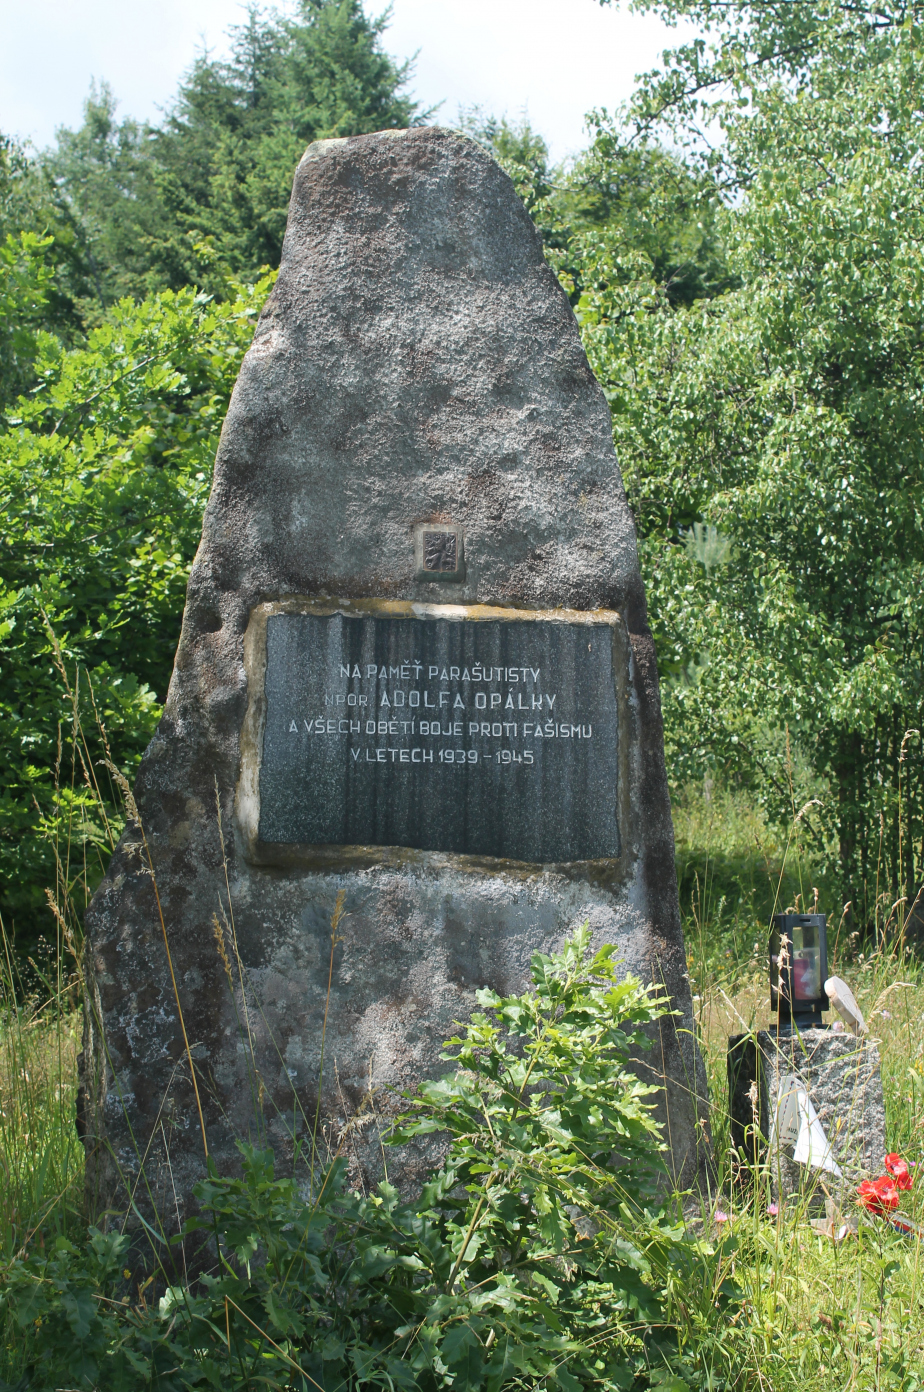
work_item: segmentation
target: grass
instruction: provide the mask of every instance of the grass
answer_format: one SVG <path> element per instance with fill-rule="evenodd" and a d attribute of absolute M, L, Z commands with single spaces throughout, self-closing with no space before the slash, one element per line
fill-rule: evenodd
<path fill-rule="evenodd" d="M 837 1242 L 815 1232 L 797 1205 L 769 1215 L 762 1204 L 742 1205 L 739 1197 L 727 1221 L 717 1222 L 712 1208 L 704 1213 L 704 1234 L 715 1250 L 720 1279 L 732 1283 L 734 1313 L 700 1325 L 700 1346 L 683 1381 L 662 1384 L 674 1388 L 735 1388 L 745 1392 L 812 1392 L 835 1388 L 850 1392 L 924 1389 L 924 1258 L 920 1239 L 895 1231 L 885 1220 L 861 1218 L 857 1233 Z M 689 792 L 677 807 L 678 867 L 697 1022 L 708 1074 L 720 1194 L 733 1195 L 726 1152 L 728 1132 L 725 1054 L 727 1035 L 772 1025 L 767 985 L 765 927 L 769 909 L 810 900 L 812 873 L 797 844 L 788 848 L 745 799 L 721 790 Z M 74 1124 L 80 1017 L 61 952 L 31 972 L 32 990 L 25 992 L 6 938 L 0 997 L 0 1294 L 8 1265 L 24 1252 L 45 1249 L 63 1237 L 79 1242 L 86 1230 L 82 1191 L 82 1151 Z M 906 948 L 886 905 L 870 951 L 837 927 L 831 966 L 852 985 L 881 1051 L 888 1148 L 924 1163 L 924 966 Z M 16 1333 L 7 1311 L 0 1380 L 18 1376 Z M 924 1181 L 903 1200 L 902 1211 L 924 1227 Z"/>
<path fill-rule="evenodd" d="M 70 1233 L 82 1223 L 84 1153 L 75 1126 L 78 1057 L 83 1022 L 69 993 L 32 994 L 23 1001 L 8 943 L 3 935 L 6 969 L 0 978 L 0 1218 L 0 1259 L 9 1260 L 15 1253 L 33 1245 L 42 1246 L 59 1234 Z"/>
<path fill-rule="evenodd" d="M 893 1388 L 908 1392 L 924 1386 L 924 1277 L 921 1240 L 899 1233 L 881 1219 L 860 1220 L 857 1234 L 836 1242 L 813 1231 L 807 1213 L 796 1204 L 770 1216 L 761 1202 L 752 1208 L 728 1203 L 729 1219 L 721 1224 L 731 1274 L 741 1294 L 741 1310 L 732 1339 L 738 1361 L 735 1387 L 772 1392 L 820 1392 L 831 1387 L 856 1392 Z M 776 1022 L 770 1008 L 766 925 L 771 912 L 814 903 L 813 868 L 797 838 L 780 837 L 747 798 L 729 791 L 693 789 L 676 801 L 675 820 L 683 916 L 696 1019 L 707 1071 L 720 1194 L 731 1195 L 726 1054 L 728 1036 L 772 1027 Z M 832 930 L 829 973 L 842 975 L 851 986 L 880 1050 L 888 1149 L 924 1165 L 924 964 L 905 947 L 901 907 L 883 903 L 871 950 L 863 951 L 839 914 L 821 900 Z M 924 1227 L 924 1183 L 904 1199 L 902 1211 Z"/>
<path fill-rule="evenodd" d="M 924 1274 L 921 1241 L 897 1232 L 879 1218 L 860 1223 L 858 1234 L 837 1243 L 812 1231 L 807 1214 L 797 1206 L 773 1216 L 722 1202 L 731 1215 L 727 1224 L 730 1270 L 742 1296 L 742 1337 L 736 1339 L 742 1388 L 812 1392 L 835 1388 L 853 1392 L 893 1388 L 908 1392 L 924 1385 Z M 924 1030 L 924 971 L 915 960 L 881 952 L 838 964 L 852 986 L 881 1052 L 887 1147 L 920 1164 L 924 1161 Z M 721 1193 L 732 1194 L 727 1157 L 728 1140 L 726 1050 L 727 1036 L 772 1026 L 764 957 L 736 982 L 705 980 L 697 1005 L 697 1017 L 707 1070 Z M 924 1189 L 903 1197 L 902 1211 L 924 1226 Z"/>

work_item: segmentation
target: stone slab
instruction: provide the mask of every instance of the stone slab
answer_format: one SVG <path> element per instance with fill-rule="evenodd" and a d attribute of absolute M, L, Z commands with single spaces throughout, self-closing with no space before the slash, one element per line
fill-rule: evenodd
<path fill-rule="evenodd" d="M 773 1197 L 800 1195 L 821 1209 L 826 1194 L 849 1197 L 861 1180 L 881 1174 L 886 1151 L 884 1106 L 878 1048 L 873 1040 L 819 1028 L 789 1034 L 766 1031 L 729 1038 L 728 1059 L 732 1150 L 768 1168 Z M 830 1173 L 796 1163 L 792 1158 L 793 1146 L 772 1133 L 781 1080 L 791 1077 L 799 1079 L 804 1085 L 843 1177 L 839 1180 Z"/>
<path fill-rule="evenodd" d="M 83 1084 L 91 1205 L 123 1207 L 143 1154 L 148 1178 L 136 1191 L 174 1223 L 204 1165 L 197 1103 L 179 1016 L 182 1008 L 212 1160 L 222 1170 L 236 1166 L 238 1136 L 270 1141 L 283 1167 L 306 1142 L 320 1107 L 322 1150 L 344 1148 L 355 1183 L 368 1186 L 382 1173 L 379 1129 L 401 1105 L 399 1091 L 441 1070 L 441 1043 L 473 1008 L 478 987 L 517 992 L 528 982 L 530 960 L 586 920 L 598 941 L 616 943 L 626 968 L 667 989 L 675 1008 L 639 1066 L 656 1084 L 677 1181 L 694 1184 L 708 1161 L 704 1072 L 695 1041 L 677 893 L 657 679 L 632 521 L 612 445 L 609 408 L 586 360 L 573 312 L 509 179 L 479 146 L 447 131 L 429 128 L 320 143 L 308 149 L 296 173 L 280 272 L 243 364 L 225 422 L 164 715 L 143 760 L 135 791 L 146 839 L 130 824 L 88 912 L 88 1017 Z M 524 737 L 482 735 L 442 771 L 461 778 L 457 822 L 436 785 L 415 805 L 415 765 L 388 762 L 351 791 L 341 757 L 288 746 L 287 720 L 322 720 L 315 660 L 325 630 L 339 671 L 344 639 L 394 664 L 424 657 L 508 668 L 506 681 L 480 684 L 486 693 L 512 695 L 511 666 L 538 666 L 541 679 L 516 688 L 557 699 L 543 714 L 554 730 L 530 770 L 511 756 L 529 749 Z M 436 1138 L 429 1149 L 393 1157 L 388 1173 L 412 1187 L 441 1153 Z M 426 608 L 442 604 L 460 611 L 451 622 Z M 386 748 L 413 750 L 389 729 Z M 362 678 L 338 691 L 370 694 Z M 338 900 L 345 913 L 331 939 Z"/>
<path fill-rule="evenodd" d="M 619 617 L 545 619 L 522 612 L 430 606 L 411 614 L 277 613 L 268 619 L 258 836 L 262 844 L 397 846 L 540 863 L 561 863 L 619 856 L 617 693 L 613 670 L 613 627 Z"/>

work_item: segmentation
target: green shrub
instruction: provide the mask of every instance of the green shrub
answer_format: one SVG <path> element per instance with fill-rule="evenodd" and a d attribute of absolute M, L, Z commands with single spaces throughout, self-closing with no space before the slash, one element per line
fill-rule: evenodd
<path fill-rule="evenodd" d="M 589 959 L 590 933 L 579 930 L 557 956 L 533 958 L 533 991 L 514 998 L 479 992 L 481 1011 L 447 1048 L 455 1073 L 422 1085 L 389 1143 L 404 1143 L 436 1131 L 449 1141 L 444 1162 L 416 1200 L 405 1201 L 385 1182 L 369 1197 L 346 1188 L 344 1162 L 336 1157 L 312 1199 L 294 1178 L 276 1178 L 271 1154 L 242 1145 L 242 1176 L 211 1175 L 196 1188 L 201 1214 L 187 1224 L 185 1239 L 209 1233 L 217 1260 L 194 1284 L 129 1288 L 129 1237 L 95 1231 L 80 1250 L 61 1236 L 51 1252 L 21 1256 L 7 1267 L 0 1292 L 7 1347 L 20 1345 L 6 1376 L 27 1372 L 29 1388 L 209 1387 L 388 1388 L 633 1387 L 661 1384 L 697 1326 L 696 1302 L 713 1316 L 729 1297 L 715 1276 L 713 1250 L 663 1210 L 662 1143 L 650 1110 L 651 1088 L 626 1069 L 630 1050 L 646 1044 L 644 1029 L 664 1013 L 665 1003 L 630 976 L 619 981 L 610 946 Z"/>
<path fill-rule="evenodd" d="M 235 378 L 272 278 L 251 287 L 229 284 L 227 301 L 217 304 L 189 290 L 116 305 L 80 348 L 70 350 L 46 333 L 35 338 L 35 389 L 0 417 L 0 809 L 0 908 L 21 949 L 32 949 L 39 926 L 51 928 L 43 887 L 56 883 L 55 842 L 71 868 L 61 894 L 85 903 L 105 869 L 111 844 L 121 829 L 121 800 L 97 769 L 106 756 L 131 778 L 160 714 L 173 663 L 189 570 L 198 542 L 218 438 Z M 19 280 L 0 274 L 0 312 L 41 296 L 43 243 L 33 241 L 22 246 L 30 259 Z"/>

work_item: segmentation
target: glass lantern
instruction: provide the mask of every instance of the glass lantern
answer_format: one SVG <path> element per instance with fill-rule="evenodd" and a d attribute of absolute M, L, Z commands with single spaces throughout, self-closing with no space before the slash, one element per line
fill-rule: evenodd
<path fill-rule="evenodd" d="M 773 917 L 770 944 L 770 966 L 771 1008 L 781 1021 L 790 1020 L 800 1028 L 819 1027 L 823 1026 L 822 1011 L 831 1008 L 823 987 L 827 976 L 826 916 L 819 914 L 782 914 Z"/>

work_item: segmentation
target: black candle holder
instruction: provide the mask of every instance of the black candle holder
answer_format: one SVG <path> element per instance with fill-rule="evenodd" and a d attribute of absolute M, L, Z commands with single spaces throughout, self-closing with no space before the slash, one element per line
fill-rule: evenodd
<path fill-rule="evenodd" d="M 823 1027 L 822 1012 L 831 1008 L 823 987 L 827 976 L 826 916 L 821 914 L 780 914 L 773 917 L 769 950 L 770 966 L 771 1008 L 781 1021 L 791 1021 L 800 1028 Z"/>

